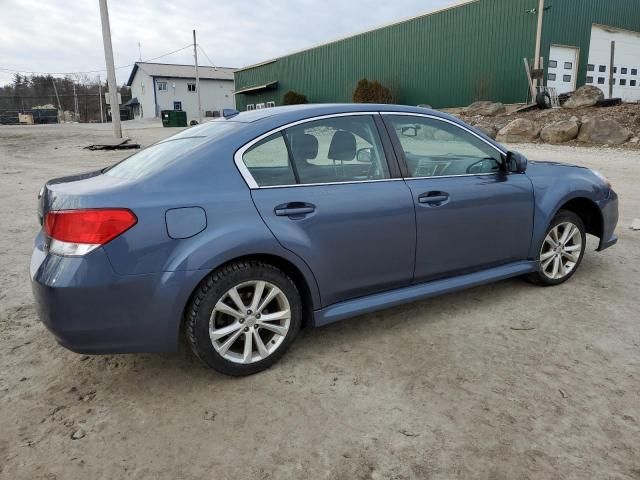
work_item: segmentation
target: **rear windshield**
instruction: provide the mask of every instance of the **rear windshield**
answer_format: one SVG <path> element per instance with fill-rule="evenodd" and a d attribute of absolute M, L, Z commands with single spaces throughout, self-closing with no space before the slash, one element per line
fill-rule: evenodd
<path fill-rule="evenodd" d="M 161 170 L 176 160 L 205 143 L 228 134 L 243 124 L 231 122 L 210 122 L 183 131 L 166 140 L 148 147 L 105 170 L 104 174 L 113 177 L 128 179 L 138 179 Z"/>

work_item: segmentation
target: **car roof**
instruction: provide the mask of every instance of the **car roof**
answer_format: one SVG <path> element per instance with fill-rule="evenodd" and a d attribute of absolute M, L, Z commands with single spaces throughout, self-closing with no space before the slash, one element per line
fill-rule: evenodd
<path fill-rule="evenodd" d="M 429 114 L 442 117 L 450 117 L 440 112 L 421 107 L 415 107 L 403 105 L 383 104 L 334 103 L 336 104 L 307 104 L 267 108 L 243 112 L 231 117 L 223 118 L 215 121 L 225 121 L 247 123 L 251 123 L 266 119 L 276 119 L 273 117 L 286 117 L 286 120 L 290 122 L 316 116 L 355 112 L 400 112 Z"/>

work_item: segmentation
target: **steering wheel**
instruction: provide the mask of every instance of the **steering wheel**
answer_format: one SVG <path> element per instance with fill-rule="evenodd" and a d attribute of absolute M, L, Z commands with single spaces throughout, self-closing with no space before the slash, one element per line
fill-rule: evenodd
<path fill-rule="evenodd" d="M 486 157 L 475 162 L 468 166 L 465 173 L 470 174 L 491 173 L 500 169 L 500 165 L 494 158 L 490 157 Z"/>

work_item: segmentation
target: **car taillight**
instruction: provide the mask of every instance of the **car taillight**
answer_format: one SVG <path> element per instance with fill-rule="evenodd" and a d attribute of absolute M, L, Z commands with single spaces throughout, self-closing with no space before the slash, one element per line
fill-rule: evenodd
<path fill-rule="evenodd" d="M 53 211 L 47 213 L 44 224 L 45 234 L 51 238 L 49 249 L 54 254 L 72 256 L 83 255 L 112 240 L 134 226 L 137 222 L 137 218 L 129 209 L 87 209 L 85 210 L 75 210 Z"/>

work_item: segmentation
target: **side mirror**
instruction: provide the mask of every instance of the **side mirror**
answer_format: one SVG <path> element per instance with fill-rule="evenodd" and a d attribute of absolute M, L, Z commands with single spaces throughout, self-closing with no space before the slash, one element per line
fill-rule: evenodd
<path fill-rule="evenodd" d="M 506 161 L 507 171 L 515 173 L 524 173 L 527 169 L 528 163 L 528 159 L 522 154 L 518 152 L 514 151 L 508 151 L 506 157 Z"/>
<path fill-rule="evenodd" d="M 373 153 L 372 148 L 368 147 L 370 148 L 363 148 L 358 150 L 356 158 L 358 162 L 363 163 L 372 163 L 373 159 Z"/>

